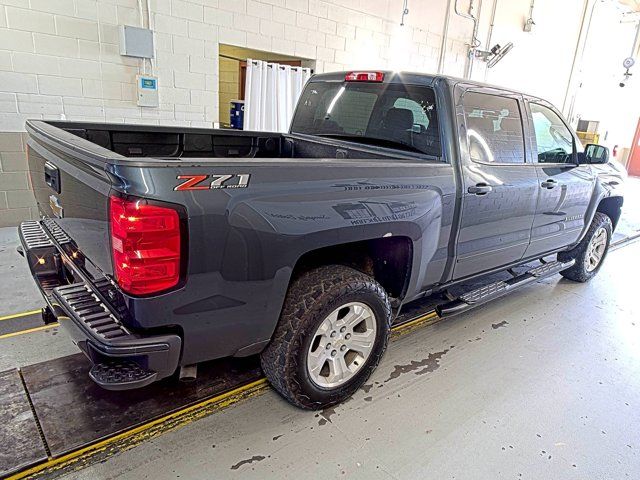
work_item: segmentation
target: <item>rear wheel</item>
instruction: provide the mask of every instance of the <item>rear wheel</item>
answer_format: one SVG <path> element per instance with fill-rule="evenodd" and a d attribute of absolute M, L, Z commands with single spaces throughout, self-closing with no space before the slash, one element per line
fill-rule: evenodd
<path fill-rule="evenodd" d="M 579 282 L 586 282 L 596 275 L 605 259 L 609 247 L 613 229 L 610 218 L 606 215 L 597 211 L 588 230 L 582 241 L 573 249 L 569 251 L 559 253 L 557 258 L 561 261 L 575 260 L 575 264 L 568 269 L 561 272 L 561 275 L 568 279 Z"/>
<path fill-rule="evenodd" d="M 338 265 L 321 267 L 306 273 L 293 282 L 287 295 L 280 320 L 272 341 L 261 355 L 262 368 L 273 387 L 290 402 L 302 408 L 318 409 L 343 401 L 354 393 L 367 379 L 378 364 L 386 348 L 390 329 L 391 311 L 389 300 L 385 291 L 373 278 L 354 269 Z"/>

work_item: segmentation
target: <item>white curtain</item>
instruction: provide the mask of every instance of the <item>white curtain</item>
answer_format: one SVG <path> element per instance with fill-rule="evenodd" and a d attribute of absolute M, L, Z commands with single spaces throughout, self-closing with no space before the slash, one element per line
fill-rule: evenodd
<path fill-rule="evenodd" d="M 295 67 L 257 60 L 247 59 L 247 66 L 245 90 L 244 130 L 282 132 L 287 132 L 289 128 L 297 101 L 305 84 L 312 74 L 310 68 Z"/>

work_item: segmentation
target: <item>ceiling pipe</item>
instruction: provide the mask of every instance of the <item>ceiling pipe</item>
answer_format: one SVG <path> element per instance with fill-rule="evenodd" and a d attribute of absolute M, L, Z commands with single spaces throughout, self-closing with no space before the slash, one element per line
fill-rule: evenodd
<path fill-rule="evenodd" d="M 492 11 L 491 17 L 486 39 L 485 48 L 491 48 L 491 44 L 497 9 L 498 0 L 493 0 Z M 486 83 L 489 69 L 487 67 L 485 70 L 484 80 Z"/>
<path fill-rule="evenodd" d="M 640 49 L 640 22 L 639 20 L 636 32 L 636 36 L 635 36 L 630 56 L 631 58 L 635 58 L 638 53 Z"/>
<path fill-rule="evenodd" d="M 467 57 L 467 62 L 465 67 L 464 78 L 466 79 L 470 79 L 472 74 L 474 64 L 475 52 L 476 50 L 481 44 L 477 37 L 479 25 L 479 20 L 482 4 L 482 0 L 478 0 L 478 14 L 474 15 L 473 13 L 475 9 L 474 0 L 471 0 L 469 4 L 469 13 L 461 12 L 458 5 L 458 0 L 455 0 L 454 9 L 455 13 L 460 17 L 471 20 L 473 23 L 472 38 Z"/>
<path fill-rule="evenodd" d="M 528 33 L 532 32 L 535 22 L 533 19 L 533 15 L 535 4 L 535 0 L 532 0 L 530 5 L 529 14 L 528 18 L 525 21 L 524 28 L 523 26 L 523 31 Z"/>
<path fill-rule="evenodd" d="M 437 73 L 442 74 L 443 72 L 446 53 L 446 45 L 448 37 L 449 24 L 450 22 L 451 4 L 452 0 L 447 0 L 447 4 L 442 34 L 441 48 L 440 49 L 438 65 Z"/>
<path fill-rule="evenodd" d="M 405 20 L 405 16 L 409 14 L 408 4 L 408 0 L 404 0 L 403 9 L 401 19 L 400 26 L 404 26 L 405 25 L 404 20 Z"/>
<path fill-rule="evenodd" d="M 569 122 L 572 123 L 572 118 L 577 92 L 570 96 L 572 86 L 576 83 L 575 79 L 581 67 L 595 9 L 596 5 L 604 0 L 594 0 L 589 14 L 589 2 L 592 0 L 585 0 L 582 16 L 581 25 L 579 33 L 567 87 L 565 93 L 565 97 L 562 110 Z"/>

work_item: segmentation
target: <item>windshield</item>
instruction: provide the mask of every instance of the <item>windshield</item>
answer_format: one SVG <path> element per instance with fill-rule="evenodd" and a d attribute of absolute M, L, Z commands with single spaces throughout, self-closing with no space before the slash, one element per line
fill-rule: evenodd
<path fill-rule="evenodd" d="M 292 133 L 299 133 L 336 138 L 361 143 L 418 152 L 432 156 L 441 157 L 441 152 L 434 90 L 429 87 L 409 85 L 359 82 L 311 82 L 306 87 L 300 99 L 291 127 Z"/>

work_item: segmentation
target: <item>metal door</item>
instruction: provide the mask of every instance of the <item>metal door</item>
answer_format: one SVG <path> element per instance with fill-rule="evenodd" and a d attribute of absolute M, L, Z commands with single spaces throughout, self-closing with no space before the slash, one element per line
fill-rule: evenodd
<path fill-rule="evenodd" d="M 570 129 L 557 111 L 549 103 L 538 101 L 530 101 L 527 106 L 529 124 L 531 128 L 532 148 L 539 180 L 538 197 L 538 204 L 531 235 L 531 244 L 525 255 L 529 256 L 540 255 L 571 245 L 578 240 L 587 220 L 585 216 L 590 203 L 595 185 L 595 177 L 589 164 L 578 165 L 577 150 L 583 148 L 574 132 Z"/>
<path fill-rule="evenodd" d="M 524 105 L 520 96 L 492 89 L 475 89 L 465 91 L 458 109 L 458 118 L 464 118 L 463 133 L 460 138 L 463 187 L 461 222 L 457 245 L 457 255 L 453 278 L 461 278 L 515 262 L 522 258 L 529 244 L 530 234 L 536 207 L 538 180 L 535 171 L 535 166 L 527 161 L 527 148 L 525 141 L 522 112 Z"/>

